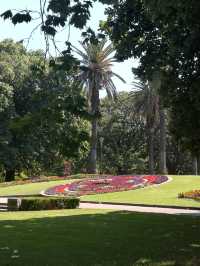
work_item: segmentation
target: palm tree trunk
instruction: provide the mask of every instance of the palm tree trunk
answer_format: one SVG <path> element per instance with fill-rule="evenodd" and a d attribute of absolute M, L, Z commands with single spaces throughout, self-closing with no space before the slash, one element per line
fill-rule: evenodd
<path fill-rule="evenodd" d="M 159 166 L 160 174 L 167 174 L 166 157 L 166 130 L 165 117 L 165 113 L 164 109 L 160 106 L 159 112 L 160 118 L 160 164 Z"/>
<path fill-rule="evenodd" d="M 193 169 L 193 173 L 194 175 L 198 175 L 198 161 L 196 156 L 195 156 L 192 158 L 193 162 L 192 160 Z"/>
<path fill-rule="evenodd" d="M 149 174 L 154 174 L 154 140 L 153 131 L 152 129 L 148 129 L 148 148 L 149 164 Z"/>
<path fill-rule="evenodd" d="M 88 168 L 88 173 L 96 173 L 97 171 L 96 167 L 97 155 L 97 118 L 94 118 L 92 121 L 91 138 L 89 159 Z"/>
<path fill-rule="evenodd" d="M 100 102 L 99 95 L 99 91 L 97 88 L 93 88 L 92 92 L 91 101 L 91 111 L 93 118 L 92 116 L 91 129 L 91 136 L 90 149 L 88 166 L 87 172 L 92 174 L 97 172 L 97 134 L 98 124 L 99 106 Z"/>

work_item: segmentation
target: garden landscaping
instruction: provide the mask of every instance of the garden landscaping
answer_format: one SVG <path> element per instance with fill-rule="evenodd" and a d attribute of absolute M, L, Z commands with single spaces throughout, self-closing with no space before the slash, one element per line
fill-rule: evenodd
<path fill-rule="evenodd" d="M 145 175 L 130 175 L 126 176 L 122 175 L 120 176 L 101 176 L 94 178 L 87 178 L 83 180 L 77 181 L 67 184 L 56 186 L 45 190 L 42 194 L 47 196 L 64 195 L 68 196 L 69 195 L 74 194 L 77 196 L 81 196 L 91 194 L 97 194 L 114 192 L 132 190 L 143 187 L 152 185 L 161 184 L 169 180 L 167 176 Z"/>
<path fill-rule="evenodd" d="M 192 190 L 197 190 L 200 186 L 200 176 L 170 176 L 172 180 L 169 182 L 162 184 L 158 186 L 149 186 L 142 188 L 134 190 L 102 194 L 90 195 L 86 195 L 80 198 L 82 200 L 94 202 L 111 202 L 115 203 L 136 204 L 154 205 L 169 206 L 192 207 L 196 207 L 200 208 L 200 201 L 192 199 L 184 198 L 179 198 L 179 194 L 185 192 Z"/>
<path fill-rule="evenodd" d="M 76 180 L 68 178 L 70 179 L 65 180 L 61 179 L 62 180 L 50 181 L 38 182 L 30 183 L 16 184 L 3 186 L 0 186 L 0 196 L 18 196 L 23 195 L 28 196 L 35 195 L 39 195 L 41 191 L 46 189 L 50 187 L 50 186 L 54 186 L 62 184 L 66 182 L 69 183 Z"/>
<path fill-rule="evenodd" d="M 172 176 L 170 182 L 166 182 L 168 178 L 152 176 L 118 177 L 113 178 L 105 176 L 101 178 L 88 178 L 79 180 L 75 179 L 43 182 L 19 185 L 10 185 L 6 187 L 0 187 L 0 195 L 6 195 L 25 193 L 28 197 L 24 197 L 23 208 L 30 211 L 10 212 L 0 212 L 0 266 L 41 266 L 45 265 L 52 266 L 58 265 L 81 266 L 139 266 L 143 265 L 148 266 L 200 266 L 200 242 L 198 236 L 200 232 L 200 223 L 199 216 L 178 215 L 172 216 L 164 214 L 138 213 L 115 210 L 92 209 L 44 210 L 50 207 L 56 209 L 65 207 L 74 208 L 78 206 L 78 199 L 68 201 L 68 197 L 64 198 L 62 193 L 57 197 L 36 197 L 31 197 L 31 192 L 38 195 L 42 190 L 59 192 L 70 186 L 78 191 L 81 200 L 86 200 L 102 202 L 103 200 L 118 203 L 156 204 L 184 206 L 188 204 L 194 207 L 199 206 L 199 202 L 190 199 L 178 198 L 179 193 L 190 191 L 200 187 L 200 176 Z M 122 188 L 126 190 L 110 193 L 106 190 L 111 183 L 116 190 Z M 91 195 L 85 195 L 90 188 Z M 109 185 L 106 178 L 110 179 Z"/>
<path fill-rule="evenodd" d="M 103 193 L 88 195 L 83 195 L 80 197 L 81 201 L 102 202 L 109 202 L 118 203 L 133 204 L 158 205 L 167 206 L 200 207 L 200 202 L 196 200 L 192 199 L 184 198 L 179 198 L 180 193 L 184 193 L 189 191 L 198 190 L 200 187 L 200 176 L 170 176 L 171 180 L 170 182 L 167 182 L 160 185 L 148 186 L 140 185 L 140 188 L 131 190 L 108 193 Z M 24 184 L 22 185 L 10 185 L 6 187 L 0 185 L 0 196 L 18 196 L 22 195 L 27 196 L 33 196 L 31 195 L 39 196 L 42 191 L 46 190 L 51 192 L 51 188 L 56 187 L 62 191 L 65 186 L 68 188 L 69 184 L 74 182 L 78 189 L 82 183 L 77 179 L 83 177 L 80 175 L 74 179 L 61 180 L 44 182 Z M 87 184 L 88 177 L 80 180 L 85 180 L 83 184 Z M 128 183 L 128 186 L 135 184 L 135 181 Z M 107 186 L 107 185 L 104 181 L 104 185 Z"/>

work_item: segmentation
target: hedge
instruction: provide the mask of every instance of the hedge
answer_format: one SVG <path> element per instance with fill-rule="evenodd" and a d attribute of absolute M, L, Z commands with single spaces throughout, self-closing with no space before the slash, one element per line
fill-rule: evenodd
<path fill-rule="evenodd" d="M 8 207 L 8 210 L 11 211 L 15 211 L 19 210 L 20 205 L 21 203 L 21 199 L 17 198 L 8 198 L 8 205 L 7 203 Z"/>
<path fill-rule="evenodd" d="M 77 198 L 43 198 L 38 197 L 36 198 L 23 198 L 19 199 L 15 198 L 11 199 L 8 200 L 8 210 L 13 211 L 19 210 L 22 211 L 26 211 L 43 210 L 47 210 L 66 209 L 74 209 L 78 207 L 79 205 L 80 200 Z"/>
<path fill-rule="evenodd" d="M 31 198 L 25 198 L 21 199 L 21 202 L 19 210 L 24 211 L 42 210 L 46 210 L 65 209 L 73 209 L 78 207 L 79 205 L 80 200 L 77 198 Z"/>

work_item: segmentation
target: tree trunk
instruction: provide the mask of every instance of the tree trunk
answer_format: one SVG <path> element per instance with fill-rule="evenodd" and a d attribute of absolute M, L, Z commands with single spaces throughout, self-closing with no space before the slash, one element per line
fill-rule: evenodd
<path fill-rule="evenodd" d="M 193 162 L 192 160 L 193 170 L 193 175 L 198 175 L 198 161 L 196 156 L 192 158 Z"/>
<path fill-rule="evenodd" d="M 91 101 L 91 113 L 93 117 L 92 116 L 91 129 L 91 136 L 90 149 L 88 166 L 87 172 L 92 174 L 97 172 L 97 132 L 98 124 L 99 106 L 100 102 L 99 95 L 99 91 L 97 88 L 93 88 L 92 92 Z"/>
<path fill-rule="evenodd" d="M 154 174 L 154 140 L 153 131 L 154 130 L 150 129 L 148 131 L 148 148 L 149 164 L 149 174 Z"/>
<path fill-rule="evenodd" d="M 148 109 L 150 106 L 150 113 L 148 110 L 148 114 L 149 118 L 147 119 L 148 135 L 149 160 L 149 172 L 150 174 L 154 174 L 154 169 L 155 165 L 154 158 L 154 132 L 155 126 L 157 123 L 157 115 L 159 111 L 158 109 L 159 103 L 159 97 L 158 95 L 161 84 L 161 76 L 160 72 L 157 71 L 153 73 L 152 78 L 153 79 L 149 80 L 149 86 L 151 91 L 149 97 Z"/>
<path fill-rule="evenodd" d="M 164 109 L 160 106 L 159 112 L 160 118 L 160 163 L 159 168 L 160 174 L 167 174 L 166 157 L 166 129 L 165 118 L 165 114 Z"/>
<path fill-rule="evenodd" d="M 5 182 L 9 182 L 14 180 L 15 178 L 15 170 L 13 169 L 6 169 Z"/>
<path fill-rule="evenodd" d="M 88 173 L 96 173 L 97 171 L 96 167 L 97 155 L 97 118 L 94 118 L 92 122 L 91 136 L 90 151 L 89 158 L 88 169 Z"/>

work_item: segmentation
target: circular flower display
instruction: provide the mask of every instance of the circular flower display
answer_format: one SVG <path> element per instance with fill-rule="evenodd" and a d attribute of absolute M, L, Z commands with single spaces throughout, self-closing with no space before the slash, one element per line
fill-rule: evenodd
<path fill-rule="evenodd" d="M 41 193 L 47 196 L 57 195 L 61 195 L 72 196 L 72 195 L 79 196 L 93 194 L 105 193 L 122 191 L 131 190 L 138 188 L 156 184 L 160 184 L 168 180 L 168 176 L 145 175 L 138 175 L 140 176 L 134 175 L 123 175 L 119 176 L 110 176 L 102 177 L 100 176 L 96 178 L 90 178 L 78 181 L 73 182 L 70 184 L 61 185 L 50 188 Z"/>

